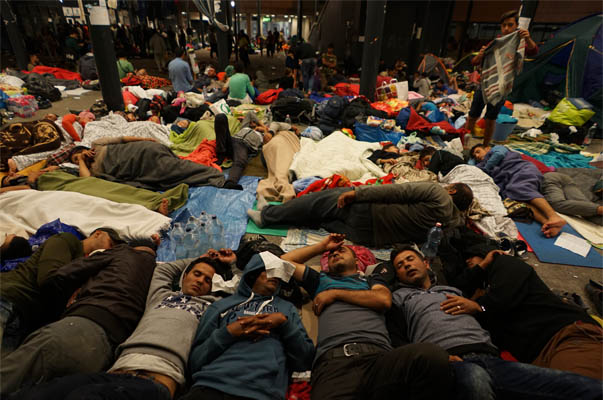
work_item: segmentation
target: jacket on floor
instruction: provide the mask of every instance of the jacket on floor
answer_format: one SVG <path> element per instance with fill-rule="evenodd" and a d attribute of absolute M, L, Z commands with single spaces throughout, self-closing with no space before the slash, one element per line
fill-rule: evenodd
<path fill-rule="evenodd" d="M 200 323 L 191 351 L 189 363 L 193 378 L 193 385 L 209 387 L 233 395 L 261 400 L 284 399 L 290 371 L 310 371 L 314 354 L 314 345 L 307 335 L 297 311 L 292 304 L 276 296 L 260 296 L 252 292 L 253 282 L 248 282 L 251 273 L 265 268 L 263 261 L 259 255 L 254 255 L 246 266 L 236 294 L 212 304 L 205 313 Z M 239 339 L 232 336 L 227 329 L 227 325 L 236 321 L 238 317 L 279 312 L 287 316 L 287 321 L 268 335 L 256 341 L 244 338 Z"/>

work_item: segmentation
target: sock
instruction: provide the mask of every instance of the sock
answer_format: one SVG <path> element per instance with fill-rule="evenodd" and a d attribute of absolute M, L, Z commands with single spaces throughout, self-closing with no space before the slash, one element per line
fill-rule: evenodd
<path fill-rule="evenodd" d="M 262 211 L 268 204 L 267 200 L 263 197 L 263 196 L 259 195 L 258 196 L 256 207 L 258 211 Z"/>
<path fill-rule="evenodd" d="M 263 227 L 264 224 L 263 223 L 261 215 L 261 211 L 254 210 L 248 209 L 247 211 L 247 215 L 251 218 L 258 227 Z"/>

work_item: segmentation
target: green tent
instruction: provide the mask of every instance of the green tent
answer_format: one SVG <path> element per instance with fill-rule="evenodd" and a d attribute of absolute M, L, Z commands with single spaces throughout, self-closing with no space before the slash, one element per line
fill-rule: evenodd
<path fill-rule="evenodd" d="M 566 98 L 583 98 L 593 105 L 596 113 L 593 120 L 601 125 L 602 110 L 603 42 L 601 26 L 603 19 L 603 14 L 596 14 L 579 20 L 557 31 L 539 50 L 539 55 L 532 59 L 525 58 L 523 72 L 515 79 L 513 91 L 509 98 L 513 102 L 527 102 L 531 100 L 538 101 L 544 98 L 553 90 L 560 92 Z"/>

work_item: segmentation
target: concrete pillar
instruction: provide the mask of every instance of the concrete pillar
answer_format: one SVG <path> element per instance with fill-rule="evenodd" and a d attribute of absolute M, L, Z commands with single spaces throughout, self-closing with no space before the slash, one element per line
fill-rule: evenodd
<path fill-rule="evenodd" d="M 373 0 L 367 2 L 365 30 L 362 63 L 360 90 L 360 94 L 365 96 L 372 101 L 374 100 L 375 89 L 381 50 L 383 41 L 382 37 L 386 8 L 387 0 Z"/>
<path fill-rule="evenodd" d="M 246 17 L 247 33 L 251 38 L 251 23 L 252 15 L 251 13 L 247 13 Z"/>
<path fill-rule="evenodd" d="M 28 59 L 23 39 L 23 35 L 19 30 L 16 19 L 16 15 L 13 12 L 8 1 L 1 1 L 1 9 L 2 19 L 6 26 L 7 32 L 11 46 L 16 56 L 17 66 L 20 70 L 27 70 Z M 6 67 L 4 64 L 2 67 Z"/>

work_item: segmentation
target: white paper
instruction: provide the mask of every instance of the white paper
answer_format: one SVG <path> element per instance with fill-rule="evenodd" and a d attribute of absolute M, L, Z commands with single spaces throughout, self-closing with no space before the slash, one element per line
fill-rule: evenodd
<path fill-rule="evenodd" d="M 90 90 L 82 88 L 75 88 L 77 89 L 65 90 L 64 93 L 67 96 L 80 96 L 85 93 L 89 92 Z"/>
<path fill-rule="evenodd" d="M 92 6 L 90 12 L 90 24 L 98 26 L 108 26 L 110 25 L 108 9 L 104 7 Z"/>
<path fill-rule="evenodd" d="M 557 246 L 564 248 L 581 256 L 586 257 L 590 250 L 591 246 L 587 241 L 581 238 L 571 234 L 564 232 L 563 231 L 559 237 L 556 240 L 554 244 Z"/>
<path fill-rule="evenodd" d="M 529 26 L 531 19 L 526 17 L 520 17 L 518 23 L 519 28 L 522 29 L 526 29 L 526 31 L 529 27 Z"/>
<path fill-rule="evenodd" d="M 296 269 L 294 265 L 288 262 L 281 259 L 273 254 L 269 252 L 263 252 L 259 254 L 262 259 L 264 263 L 268 279 L 269 278 L 278 278 L 285 282 L 289 282 L 292 276 Z"/>

